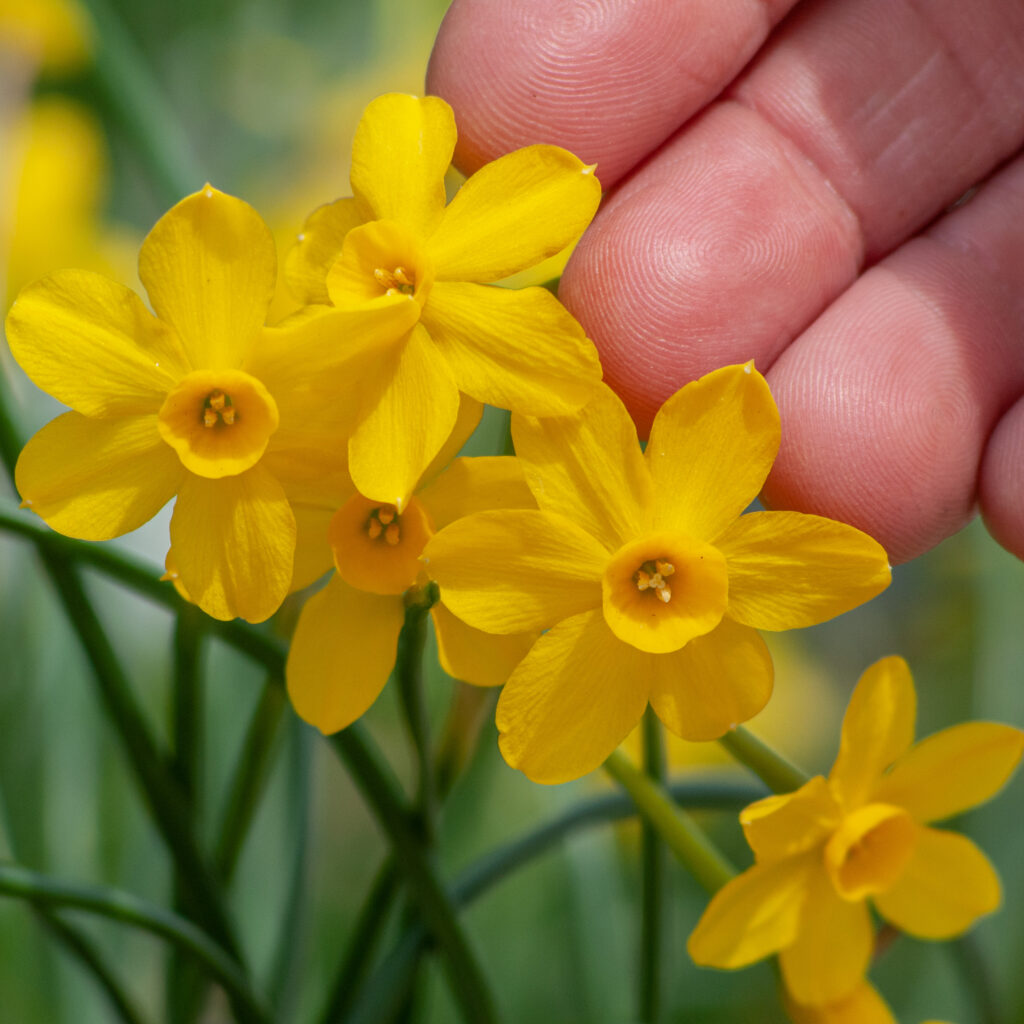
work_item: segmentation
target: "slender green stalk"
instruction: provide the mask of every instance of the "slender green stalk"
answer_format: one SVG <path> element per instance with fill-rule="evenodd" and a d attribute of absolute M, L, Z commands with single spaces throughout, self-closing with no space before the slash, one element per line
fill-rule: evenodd
<path fill-rule="evenodd" d="M 736 874 L 735 870 L 689 815 L 674 804 L 663 787 L 655 784 L 620 751 L 615 751 L 604 763 L 605 770 L 620 783 L 634 801 L 639 812 L 658 832 L 677 858 L 708 892 L 714 893 Z"/>
<path fill-rule="evenodd" d="M 387 765 L 356 723 L 331 738 L 331 744 L 350 772 L 356 784 L 388 836 L 397 862 L 401 865 L 411 896 L 422 918 L 444 953 L 450 986 L 466 1020 L 472 1024 L 491 1024 L 499 1019 L 489 988 L 467 938 L 456 918 L 454 909 L 432 860 L 424 849 L 413 818 L 408 810 L 400 788 Z"/>
<path fill-rule="evenodd" d="M 657 829 L 645 819 L 641 831 L 641 868 L 642 878 L 639 1011 L 639 1020 L 651 1024 L 658 1024 L 661 1014 L 661 1001 L 666 913 L 667 905 L 664 896 L 665 866 L 664 847 Z M 661 722 L 649 707 L 643 719 L 644 770 L 648 778 L 658 786 L 663 786 L 666 779 L 665 751 Z"/>
<path fill-rule="evenodd" d="M 106 0 L 84 0 L 96 26 L 97 46 L 93 71 L 100 98 L 128 135 L 160 193 L 161 204 L 169 205 L 201 187 L 204 180 L 176 112 L 165 99 L 150 71 L 146 60 L 126 30 L 118 14 Z"/>
<path fill-rule="evenodd" d="M 459 875 L 449 890 L 452 903 L 459 908 L 464 908 L 522 867 L 556 847 L 568 836 L 584 829 L 637 816 L 637 806 L 627 794 L 611 793 L 578 802 L 554 819 L 486 854 Z M 400 993 L 430 941 L 428 933 L 420 926 L 405 933 L 371 978 L 355 1010 L 347 1020 L 347 1024 L 373 1024 L 386 1018 L 388 1007 L 397 1007 L 396 993 Z M 668 784 L 666 790 L 676 804 L 693 809 L 737 810 L 766 795 L 761 787 L 726 776 L 709 776 L 699 780 L 685 779 Z"/>
<path fill-rule="evenodd" d="M 973 934 L 967 934 L 949 944 L 949 951 L 959 972 L 972 996 L 978 1019 L 983 1024 L 1002 1024 L 1004 1017 L 999 1005 L 993 986 L 992 969 L 981 948 L 978 937 Z"/>
<path fill-rule="evenodd" d="M 93 944 L 83 933 L 43 903 L 36 903 L 35 908 L 38 918 L 43 925 L 90 973 L 106 995 L 112 1010 L 123 1024 L 145 1024 L 145 1018 Z"/>
<path fill-rule="evenodd" d="M 189 952 L 223 987 L 247 1020 L 256 1024 L 270 1024 L 270 1017 L 235 961 L 231 958 L 201 930 L 185 918 L 141 900 L 126 892 L 104 886 L 85 886 L 60 881 L 18 865 L 0 864 L 0 894 L 25 899 L 34 905 L 74 908 L 132 925 L 165 939 Z"/>
<path fill-rule="evenodd" d="M 774 793 L 787 793 L 797 790 L 808 781 L 808 776 L 765 743 L 742 726 L 736 726 L 719 739 L 719 743 L 735 758 L 757 775 Z"/>

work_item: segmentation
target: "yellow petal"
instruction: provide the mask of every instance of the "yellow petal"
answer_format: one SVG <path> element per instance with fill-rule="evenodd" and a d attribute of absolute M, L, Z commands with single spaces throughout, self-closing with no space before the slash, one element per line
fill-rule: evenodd
<path fill-rule="evenodd" d="M 792 943 L 796 938 L 812 866 L 811 858 L 804 856 L 756 865 L 734 878 L 715 894 L 688 940 L 687 949 L 694 962 L 700 965 L 727 968 L 743 967 L 779 951 Z"/>
<path fill-rule="evenodd" d="M 652 670 L 650 702 L 658 716 L 670 730 L 683 739 L 697 741 L 716 739 L 730 728 L 751 718 L 763 708 L 772 694 L 773 668 L 770 655 L 760 635 L 756 631 L 725 618 L 715 630 L 690 642 L 682 649 L 669 654 L 650 655 Z"/>
<path fill-rule="evenodd" d="M 480 686 L 502 686 L 538 637 L 536 632 L 510 634 L 493 634 L 474 629 L 452 614 L 441 602 L 432 608 L 440 665 L 449 676 Z"/>
<path fill-rule="evenodd" d="M 916 696 L 910 671 L 903 658 L 892 656 L 879 660 L 865 671 L 853 692 L 843 720 L 839 752 L 829 776 L 830 782 L 838 799 L 847 808 L 857 807 L 867 801 L 883 772 L 905 752 L 913 742 L 916 712 Z"/>
<path fill-rule="evenodd" d="M 645 454 L 657 496 L 655 523 L 662 529 L 678 529 L 700 539 L 713 540 L 738 517 L 759 492 L 777 453 L 780 433 L 778 411 L 764 378 L 750 364 L 720 368 L 685 386 L 662 405 L 654 420 Z"/>
<path fill-rule="evenodd" d="M 518 416 L 512 417 L 512 436 L 529 485 L 540 508 L 565 516 L 578 524 L 613 552 L 645 531 L 652 484 L 643 461 L 632 420 L 617 396 L 603 385 L 577 415 L 542 419 Z"/>
<path fill-rule="evenodd" d="M 350 587 L 335 575 L 324 588 L 311 597 L 303 607 L 291 644 L 286 669 L 287 690 L 297 714 L 325 734 L 337 732 L 352 723 L 370 707 L 382 690 L 394 666 L 398 636 L 404 620 L 402 597 L 368 594 Z"/>
<path fill-rule="evenodd" d="M 942 820 L 988 800 L 1002 787 L 1018 764 L 1024 751 L 1024 731 L 1000 723 L 968 722 L 941 731 L 921 741 L 900 758 L 876 789 L 874 799 L 903 807 L 918 821 L 924 823 Z"/>
<path fill-rule="evenodd" d="M 561 416 L 578 410 L 595 392 L 602 373 L 597 351 L 579 324 L 550 292 L 539 287 L 515 291 L 475 284 L 435 283 L 423 312 L 423 321 L 436 345 L 449 364 L 461 390 L 489 404 L 534 416 Z"/>
<path fill-rule="evenodd" d="M 446 210 L 427 246 L 437 269 L 438 280 L 492 282 L 534 265 L 560 251 L 588 226 L 600 202 L 601 189 L 592 167 L 585 166 L 576 156 L 556 146 L 536 145 L 519 149 L 485 165 L 465 182 Z"/>
<path fill-rule="evenodd" d="M 905 869 L 913 854 L 920 828 L 903 809 L 887 804 L 873 802 L 844 815 L 838 827 L 825 846 L 824 862 L 835 889 L 846 900 L 858 900 L 883 892 L 892 886 Z"/>
<path fill-rule="evenodd" d="M 89 271 L 59 271 L 24 288 L 7 316 L 6 334 L 13 355 L 32 380 L 46 392 L 77 411 L 90 416 L 135 415 L 157 412 L 165 396 L 190 369 L 175 334 L 147 311 L 139 298 L 131 290 Z"/>
<path fill-rule="evenodd" d="M 241 475 L 214 480 L 188 474 L 181 486 L 170 525 L 171 543 L 183 585 L 196 603 L 213 618 L 224 620 L 241 617 L 255 623 L 266 619 L 279 607 L 290 587 L 296 539 L 295 520 L 280 483 L 259 464 Z"/>
<path fill-rule="evenodd" d="M 418 494 L 431 485 L 437 478 L 452 462 L 474 433 L 481 420 L 484 405 L 464 393 L 460 393 L 458 413 L 455 424 L 448 438 L 421 477 L 418 487 Z M 440 528 L 438 521 L 434 518 L 435 528 Z"/>
<path fill-rule="evenodd" d="M 817 1007 L 798 1004 L 789 997 L 784 998 L 784 1006 L 793 1024 L 898 1024 L 891 1010 L 874 987 L 865 980 L 850 995 L 836 1002 Z"/>
<path fill-rule="evenodd" d="M 360 202 L 367 219 L 391 219 L 402 223 L 424 237 L 433 232 L 442 217 L 445 201 L 444 177 L 452 156 L 456 140 L 455 118 L 447 103 L 434 96 L 422 97 L 393 93 L 377 97 L 367 107 L 358 126 L 353 143 L 351 177 L 353 193 Z"/>
<path fill-rule="evenodd" d="M 851 994 L 865 976 L 873 948 L 874 936 L 870 915 L 865 902 L 843 900 L 837 895 L 820 863 L 809 875 L 809 886 L 795 941 L 780 952 L 780 963 L 787 988 L 797 1002 L 816 1005 L 833 1003 Z"/>
<path fill-rule="evenodd" d="M 1001 886 L 997 874 L 985 855 L 969 838 L 955 833 L 922 827 L 911 859 L 897 882 L 886 891 L 875 896 L 874 901 L 880 913 L 899 929 L 921 938 L 946 939 L 962 933 L 979 917 L 997 909 L 1001 901 Z"/>
<path fill-rule="evenodd" d="M 50 422 L 28 441 L 18 460 L 15 474 L 16 486 L 24 502 L 57 532 L 86 540 L 106 540 L 126 533 L 149 521 L 173 496 L 185 474 L 175 453 L 159 438 L 156 415 L 105 419 L 91 419 L 71 411 Z"/>
<path fill-rule="evenodd" d="M 417 325 L 410 333 L 408 339 L 383 357 L 372 379 L 366 380 L 361 419 L 349 442 L 349 469 L 357 489 L 367 497 L 396 505 L 400 510 L 451 433 L 456 422 L 459 405 L 459 392 L 443 360 L 439 358 L 423 328 Z"/>
<path fill-rule="evenodd" d="M 157 315 L 176 329 L 194 369 L 240 366 L 264 321 L 274 292 L 276 273 L 276 254 L 272 234 L 255 210 L 245 202 L 208 187 L 181 200 L 157 222 L 143 243 L 139 260 L 139 273 Z"/>
<path fill-rule="evenodd" d="M 639 668 L 648 656 L 620 642 L 607 628 L 600 612 L 585 612 L 562 621 L 539 638 L 503 688 L 496 712 L 499 746 L 506 761 L 535 782 L 553 784 L 572 780 L 598 768 L 637 724 L 647 704 L 647 682 Z"/>
<path fill-rule="evenodd" d="M 307 219 L 293 246 L 286 255 L 284 271 L 289 289 L 296 299 L 305 304 L 327 304 L 329 300 L 326 281 L 329 270 L 340 254 L 345 237 L 349 230 L 362 224 L 364 219 L 355 198 L 345 198 L 318 207 Z"/>
<path fill-rule="evenodd" d="M 753 512 L 736 520 L 715 542 L 729 562 L 730 616 L 760 629 L 779 630 L 803 627 L 823 622 L 872 598 L 888 586 L 891 575 L 885 550 L 869 536 L 851 526 L 820 517 L 793 512 Z"/>
<path fill-rule="evenodd" d="M 334 567 L 332 551 L 328 539 L 328 529 L 335 509 L 315 505 L 292 504 L 296 525 L 297 535 L 291 589 L 297 591 L 313 583 Z"/>
<path fill-rule="evenodd" d="M 459 518 L 477 511 L 536 508 L 533 496 L 526 484 L 520 460 L 509 456 L 459 457 L 442 473 L 416 494 L 429 512 L 436 531 Z"/>
<path fill-rule="evenodd" d="M 601 574 L 608 556 L 596 541 L 569 521 L 541 511 L 511 510 L 479 513 L 459 519 L 432 537 L 423 554 L 429 576 L 438 582 L 449 610 L 472 626 L 490 632 L 513 633 L 544 629 L 580 612 L 601 607 Z"/>
<path fill-rule="evenodd" d="M 815 776 L 794 793 L 770 796 L 746 807 L 740 814 L 740 821 L 747 841 L 759 862 L 775 861 L 802 853 L 822 844 L 834 828 L 838 820 L 838 809 L 824 777 Z"/>

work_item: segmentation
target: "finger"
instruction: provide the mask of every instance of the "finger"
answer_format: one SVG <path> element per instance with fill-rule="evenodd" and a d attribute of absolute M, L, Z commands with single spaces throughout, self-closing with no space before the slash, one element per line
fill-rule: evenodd
<path fill-rule="evenodd" d="M 987 527 L 996 540 L 1019 558 L 1024 559 L 1024 397 L 1016 402 L 998 423 L 988 443 L 982 464 L 979 485 L 980 507 Z"/>
<path fill-rule="evenodd" d="M 983 450 L 996 421 L 1024 390 L 1024 258 L 1024 157 L 1019 158 L 981 187 L 977 195 L 868 271 L 785 351 L 768 375 L 782 414 L 782 445 L 764 495 L 770 505 L 814 512 L 854 524 L 879 539 L 895 563 L 923 553 L 967 523 L 973 514 Z M 986 465 L 987 501 L 996 537 L 1013 551 L 1024 551 L 1024 518 L 1021 513 L 1024 415 L 1016 409 L 996 432 Z"/>
<path fill-rule="evenodd" d="M 428 69 L 427 90 L 446 99 L 455 109 L 460 131 L 455 163 L 467 172 L 519 146 L 541 142 L 562 145 L 589 163 L 596 163 L 599 178 L 606 190 L 728 84 L 760 46 L 770 29 L 797 0 L 689 0 L 685 3 L 644 0 L 624 4 L 619 0 L 455 0 L 442 25 Z"/>
<path fill-rule="evenodd" d="M 579 246 L 564 275 L 561 295 L 598 345 L 609 383 L 623 395 L 643 430 L 657 406 L 685 381 L 720 364 L 753 357 L 761 370 L 854 279 L 858 268 L 925 223 L 1018 148 L 1024 135 L 1024 5 L 991 0 L 971 5 L 949 0 L 913 4 L 883 0 L 823 1 L 802 6 L 785 22 L 727 98 L 717 101 L 621 185 Z"/>

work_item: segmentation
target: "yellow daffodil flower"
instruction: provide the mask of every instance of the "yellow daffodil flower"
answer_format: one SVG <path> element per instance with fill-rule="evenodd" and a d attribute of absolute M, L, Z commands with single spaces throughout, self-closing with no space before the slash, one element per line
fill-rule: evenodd
<path fill-rule="evenodd" d="M 276 256 L 270 232 L 250 205 L 207 187 L 176 204 L 154 227 L 141 247 L 140 274 L 157 317 L 129 289 L 88 271 L 60 271 L 24 288 L 8 315 L 6 329 L 12 353 L 33 382 L 72 409 L 43 427 L 26 445 L 16 467 L 16 483 L 25 503 L 60 533 L 88 540 L 106 540 L 137 528 L 177 494 L 170 530 L 177 568 L 184 588 L 207 613 L 217 618 L 265 619 L 278 607 L 290 585 L 296 528 L 283 483 L 306 467 L 314 475 L 339 457 L 331 453 L 345 442 L 337 422 L 342 413 L 316 400 L 305 375 L 315 375 L 322 348 L 320 321 L 305 319 L 288 328 L 265 328 L 264 319 L 276 277 Z M 379 336 L 408 326 L 407 312 L 398 306 L 382 313 L 340 313 L 351 330 Z"/>
<path fill-rule="evenodd" d="M 769 797 L 746 808 L 739 816 L 757 863 L 722 888 L 714 897 L 689 940 L 689 953 L 698 964 L 734 969 L 778 952 L 785 984 L 795 1003 L 819 1007 L 842 1001 L 861 985 L 873 950 L 874 934 L 867 900 L 896 928 L 923 939 L 945 939 L 957 935 L 1001 903 L 1000 882 L 984 854 L 966 837 L 929 826 L 988 800 L 1005 782 L 1024 752 L 1024 731 L 1001 724 L 974 722 L 953 726 L 913 745 L 916 701 L 912 678 L 904 660 L 891 656 L 868 668 L 856 687 L 844 718 L 839 753 L 827 779 L 817 775 L 793 794 Z"/>
<path fill-rule="evenodd" d="M 359 410 L 358 422 L 349 442 L 350 471 L 361 493 L 400 507 L 454 426 L 460 391 L 482 402 L 537 416 L 562 415 L 581 407 L 602 377 L 596 350 L 575 320 L 549 291 L 538 287 L 515 291 L 485 285 L 543 261 L 563 249 L 584 230 L 599 205 L 600 186 L 591 169 L 562 148 L 537 145 L 520 149 L 489 164 L 470 177 L 446 207 L 444 177 L 455 146 L 456 132 L 452 109 L 440 98 L 390 94 L 374 99 L 363 115 L 354 139 L 351 180 L 354 196 L 320 208 L 311 215 L 288 259 L 289 282 L 304 302 L 353 309 L 402 301 L 417 311 L 417 326 L 363 364 L 349 398 Z M 358 357 L 357 345 L 349 345 L 347 356 Z"/>
<path fill-rule="evenodd" d="M 24 56 L 48 71 L 55 72 L 75 71 L 88 58 L 91 48 L 92 27 L 83 6 L 73 0 L 0 0 L 0 52 L 9 49 Z"/>
<path fill-rule="evenodd" d="M 327 734 L 339 731 L 361 716 L 379 696 L 394 666 L 398 636 L 404 620 L 406 596 L 426 581 L 419 558 L 433 531 L 471 511 L 502 507 L 533 507 L 533 500 L 517 460 L 509 457 L 456 458 L 439 476 L 428 470 L 424 481 L 402 510 L 358 494 L 346 473 L 318 484 L 307 497 L 294 505 L 299 526 L 295 586 L 304 585 L 335 569 L 327 585 L 305 603 L 290 648 L 286 671 L 287 689 L 298 715 Z M 482 686 L 501 685 L 532 644 L 536 634 L 500 636 L 480 632 L 459 621 L 441 602 L 431 608 L 441 665 L 449 675 Z M 481 410 L 478 402 L 463 401 L 457 428 L 434 464 L 443 467 L 476 425 Z"/>
<path fill-rule="evenodd" d="M 793 512 L 742 512 L 758 493 L 776 454 L 780 433 L 778 412 L 764 378 L 749 365 L 722 368 L 679 390 L 659 411 L 643 455 L 631 419 L 619 399 L 606 387 L 577 416 L 543 419 L 513 416 L 513 439 L 539 510 L 480 512 L 441 530 L 426 547 L 429 574 L 440 584 L 450 610 L 478 629 L 494 632 L 547 630 L 510 677 L 498 704 L 497 721 L 504 758 L 535 781 L 555 783 L 578 777 L 599 765 L 637 724 L 649 701 L 668 729 L 685 739 L 709 740 L 757 713 L 771 696 L 772 661 L 757 629 L 780 630 L 818 623 L 870 599 L 887 585 L 891 576 L 884 550 L 871 538 L 847 525 Z"/>
<path fill-rule="evenodd" d="M 891 1009 L 875 988 L 865 980 L 849 995 L 836 1002 L 818 1007 L 803 1006 L 788 998 L 784 999 L 786 1011 L 793 1024 L 899 1024 Z M 930 1020 L 923 1024 L 947 1024 L 941 1021 Z"/>

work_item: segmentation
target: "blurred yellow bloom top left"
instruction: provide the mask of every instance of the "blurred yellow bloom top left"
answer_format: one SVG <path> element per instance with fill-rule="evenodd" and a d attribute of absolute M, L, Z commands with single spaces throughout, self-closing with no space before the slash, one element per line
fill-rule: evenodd
<path fill-rule="evenodd" d="M 90 50 L 90 27 L 84 11 L 74 0 L 0 0 L 0 48 L 11 49 L 50 71 L 65 71 L 73 69 L 85 60 Z"/>
<path fill-rule="evenodd" d="M 83 539 L 106 540 L 141 526 L 177 494 L 170 532 L 181 581 L 196 603 L 215 618 L 265 619 L 279 606 L 291 583 L 296 529 L 285 486 L 296 465 L 315 473 L 345 441 L 330 402 L 316 399 L 306 383 L 304 369 L 316 363 L 322 332 L 310 321 L 279 329 L 263 326 L 276 278 L 276 256 L 270 231 L 250 205 L 208 187 L 182 200 L 157 223 L 141 247 L 140 274 L 157 317 L 127 288 L 87 271 L 60 271 L 25 288 L 7 316 L 7 335 L 12 352 L 32 381 L 72 409 L 45 426 L 27 443 L 16 468 L 16 483 L 24 501 L 58 532 Z M 337 314 L 356 331 L 392 333 L 402 328 L 403 307 L 367 314 Z"/>

